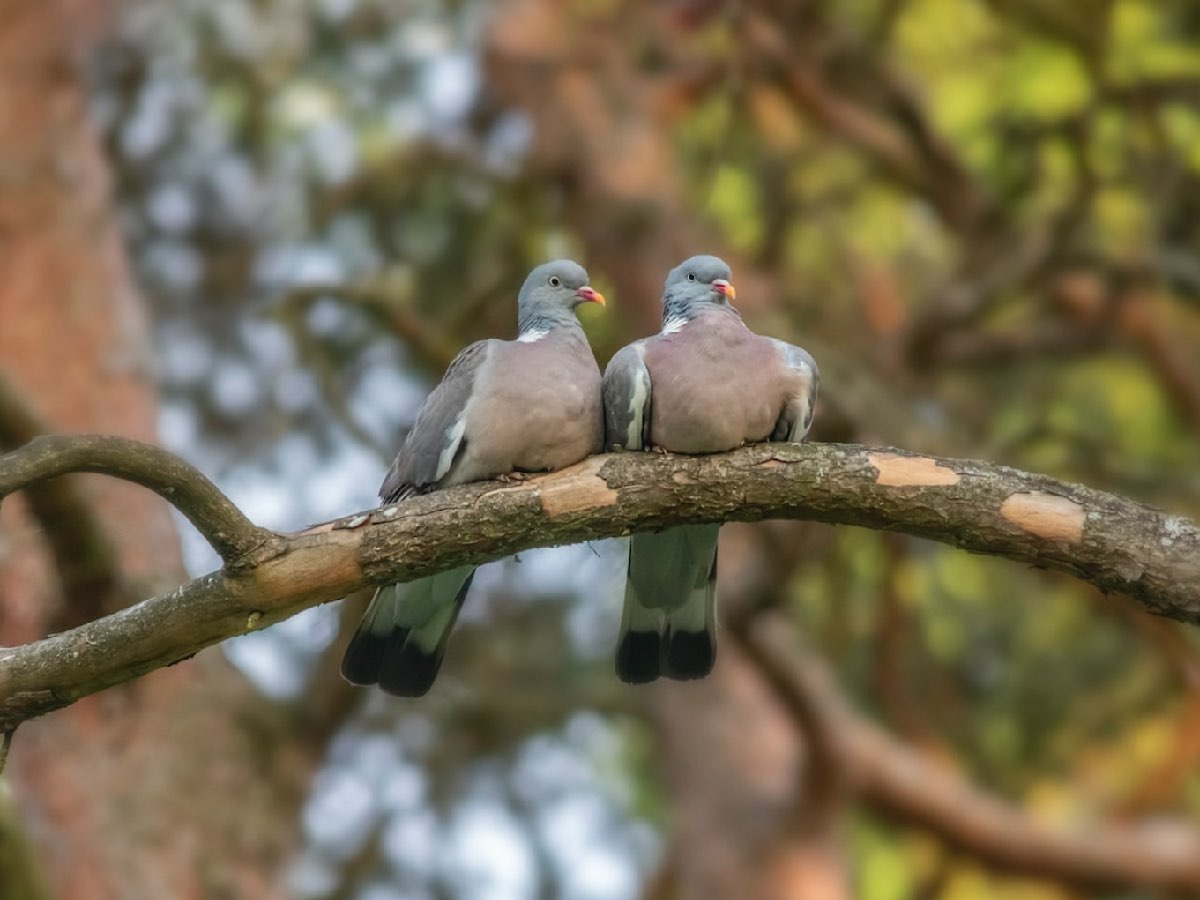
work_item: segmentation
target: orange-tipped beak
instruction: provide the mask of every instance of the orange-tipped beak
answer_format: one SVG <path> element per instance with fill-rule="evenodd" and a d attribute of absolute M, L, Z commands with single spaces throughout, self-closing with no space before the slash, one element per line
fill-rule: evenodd
<path fill-rule="evenodd" d="M 606 306 L 606 301 L 603 295 L 588 285 L 577 289 L 576 294 L 586 302 L 592 302 L 597 303 L 602 306 Z"/>
<path fill-rule="evenodd" d="M 730 300 L 736 299 L 736 291 L 734 287 L 729 281 L 722 279 L 717 279 L 712 282 L 712 288 L 725 297 Z"/>

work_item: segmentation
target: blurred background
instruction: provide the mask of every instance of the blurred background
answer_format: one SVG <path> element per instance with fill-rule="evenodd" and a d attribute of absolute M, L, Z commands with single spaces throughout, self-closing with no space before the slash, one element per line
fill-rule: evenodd
<path fill-rule="evenodd" d="M 824 375 L 814 440 L 877 443 L 997 462 L 1084 482 L 1195 518 L 1200 507 L 1200 6 L 1187 0 L 740 0 L 497 0 L 3 0 L 0 4 L 0 446 L 10 449 L 42 430 L 115 432 L 162 442 L 206 471 L 259 524 L 286 530 L 372 506 L 385 468 L 426 393 L 465 342 L 514 333 L 516 291 L 531 265 L 562 254 L 583 260 L 610 305 L 583 315 L 599 361 L 657 327 L 662 278 L 684 256 L 709 251 L 732 262 L 741 311 L 751 327 L 808 347 Z M 1200 645 L 1196 632 L 1066 578 L 892 534 L 803 523 L 768 523 L 723 531 L 721 657 L 706 682 L 633 688 L 617 683 L 610 663 L 619 613 L 620 541 L 528 553 L 480 571 L 434 692 L 409 703 L 344 685 L 335 668 L 365 598 L 328 605 L 22 727 L 0 793 L 0 897 L 534 900 L 1169 898 L 1200 897 Z M 165 504 L 128 485 L 83 478 L 6 502 L 0 514 L 0 643 L 17 644 L 91 619 L 216 567 L 216 556 Z"/>

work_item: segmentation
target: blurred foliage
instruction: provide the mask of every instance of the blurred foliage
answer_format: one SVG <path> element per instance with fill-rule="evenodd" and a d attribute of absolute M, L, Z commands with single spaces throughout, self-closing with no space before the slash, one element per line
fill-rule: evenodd
<path fill-rule="evenodd" d="M 449 355 L 470 339 L 512 333 L 514 292 L 528 266 L 554 254 L 590 258 L 622 234 L 700 227 L 715 250 L 769 276 L 770 296 L 746 297 L 750 323 L 812 347 L 826 374 L 818 439 L 861 438 L 995 460 L 1109 488 L 1195 516 L 1200 504 L 1200 7 L 1183 0 L 864 0 L 798 4 L 789 14 L 766 4 L 676 3 L 671 14 L 617 1 L 552 6 L 564 49 L 590 34 L 646 86 L 696 68 L 699 85 L 628 126 L 666 136 L 677 207 L 656 195 L 636 214 L 579 202 L 581 174 L 546 162 L 544 119 L 581 113 L 561 107 L 536 116 L 493 87 L 483 60 L 495 17 L 521 13 L 522 4 L 364 0 L 184 0 L 126 5 L 119 38 L 95 62 L 95 107 L 109 140 L 127 235 L 156 318 L 168 438 L 234 480 L 275 479 L 299 522 L 367 503 L 385 457 Z M 825 530 L 789 580 L 790 610 L 862 707 L 1002 794 L 1057 822 L 1128 813 L 1200 814 L 1197 637 L 1062 578 L 875 532 Z M 422 896 L 478 896 L 456 868 L 466 818 L 496 809 L 529 861 L 526 896 L 625 896 L 654 871 L 669 811 L 641 698 L 613 683 L 608 660 L 616 609 L 594 609 L 606 551 L 572 576 L 511 566 L 489 584 L 451 649 L 450 678 L 426 703 L 397 707 L 370 696 L 331 747 L 329 773 L 313 794 L 310 855 L 297 867 L 299 896 L 352 897 L 391 882 Z M 902 825 L 857 815 L 846 834 L 862 899 L 1078 897 L 1064 889 L 992 874 Z M 612 315 L 586 321 L 603 363 L 658 298 L 616 294 Z M 751 21 L 781 38 L 796 73 L 766 62 Z M 360 453 L 354 491 L 330 474 Z M 629 272 L 610 266 L 593 283 L 627 283 Z"/>

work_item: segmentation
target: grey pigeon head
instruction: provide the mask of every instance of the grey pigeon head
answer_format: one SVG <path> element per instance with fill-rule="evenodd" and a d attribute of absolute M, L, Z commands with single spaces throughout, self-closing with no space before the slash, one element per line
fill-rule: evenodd
<path fill-rule="evenodd" d="M 731 269 L 722 259 L 710 255 L 698 255 L 688 259 L 670 271 L 665 284 L 663 299 L 665 321 L 675 318 L 686 321 L 706 307 L 728 307 L 728 301 L 735 298 L 736 293 L 731 282 Z"/>
<path fill-rule="evenodd" d="M 542 264 L 532 270 L 526 279 L 518 295 L 518 311 L 519 329 L 522 334 L 549 330 L 555 327 L 576 322 L 573 313 L 578 304 L 588 302 L 605 303 L 603 296 L 588 285 L 588 274 L 582 266 L 571 260 L 562 259 Z"/>

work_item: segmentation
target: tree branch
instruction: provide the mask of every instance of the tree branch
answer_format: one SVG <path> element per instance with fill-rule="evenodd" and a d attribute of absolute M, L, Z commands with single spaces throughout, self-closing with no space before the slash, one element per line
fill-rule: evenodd
<path fill-rule="evenodd" d="M 116 605 L 112 600 L 124 594 L 125 587 L 113 543 L 77 479 L 32 483 L 26 497 L 29 511 L 40 526 L 54 559 L 56 573 L 63 597 L 71 600 L 49 618 L 50 628 L 67 628 L 91 620 Z M 13 381 L 0 370 L 0 451 L 11 450 L 26 444 L 51 429 L 31 406 Z"/>
<path fill-rule="evenodd" d="M 0 460 L 0 494 L 63 471 L 103 471 L 147 485 L 175 503 L 236 564 L 98 621 L 26 646 L 0 652 L 0 729 L 184 658 L 215 642 L 277 622 L 307 607 L 343 596 L 361 587 L 409 580 L 469 562 L 479 564 L 534 547 L 572 543 L 687 523 L 788 517 L 898 531 L 1073 574 L 1105 591 L 1126 593 L 1154 611 L 1190 622 L 1200 622 L 1200 529 L 1190 522 L 1114 495 L 983 462 L 943 459 L 852 445 L 758 445 L 721 455 L 693 457 L 632 453 L 593 457 L 570 469 L 513 486 L 488 482 L 457 487 L 283 536 L 255 528 L 201 475 L 171 454 L 119 438 L 44 438 Z"/>
<path fill-rule="evenodd" d="M 125 438 L 112 436 L 42 435 L 0 458 L 0 500 L 13 492 L 67 473 L 88 472 L 111 475 L 143 486 L 157 493 L 183 513 L 208 541 L 227 566 L 233 565 L 275 539 L 273 533 L 254 525 L 220 490 L 199 471 L 181 458 L 161 448 Z"/>
<path fill-rule="evenodd" d="M 900 742 L 859 715 L 831 688 L 830 673 L 812 656 L 797 652 L 797 641 L 780 615 L 760 617 L 754 624 L 734 623 L 733 633 L 760 668 L 786 708 L 801 722 L 817 716 L 846 771 L 851 790 L 877 810 L 924 828 L 988 864 L 1004 870 L 1098 888 L 1131 885 L 1160 889 L 1192 891 L 1200 887 L 1200 831 L 1191 825 L 1161 820 L 1148 825 L 1099 823 L 1087 829 L 1071 830 L 1039 822 L 1020 809 L 999 799 Z"/>

